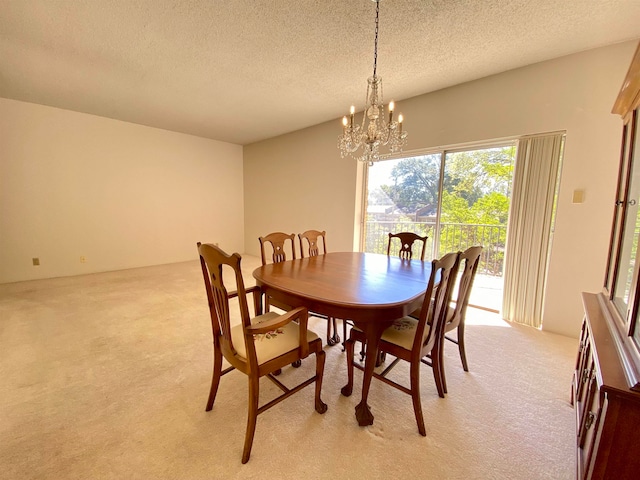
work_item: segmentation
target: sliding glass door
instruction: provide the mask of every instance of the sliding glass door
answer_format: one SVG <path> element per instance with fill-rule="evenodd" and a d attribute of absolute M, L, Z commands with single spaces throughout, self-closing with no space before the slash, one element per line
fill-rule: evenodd
<path fill-rule="evenodd" d="M 474 245 L 483 245 L 483 254 L 471 300 L 474 305 L 498 311 L 502 300 L 502 278 L 508 213 L 515 152 L 515 142 L 495 146 L 442 151 L 382 161 L 368 168 L 367 176 L 366 209 L 363 251 L 385 254 L 389 232 L 412 231 L 429 237 L 427 250 L 429 258 L 437 258 L 448 252 L 462 250 Z"/>

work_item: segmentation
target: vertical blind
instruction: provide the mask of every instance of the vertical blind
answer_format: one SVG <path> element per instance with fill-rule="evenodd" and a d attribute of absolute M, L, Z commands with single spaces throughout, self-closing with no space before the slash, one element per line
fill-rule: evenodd
<path fill-rule="evenodd" d="M 541 324 L 551 232 L 554 200 L 564 133 L 529 137 L 519 140 L 514 175 L 512 197 L 509 217 L 505 261 L 503 303 L 502 314 L 505 319 L 539 328 Z"/>

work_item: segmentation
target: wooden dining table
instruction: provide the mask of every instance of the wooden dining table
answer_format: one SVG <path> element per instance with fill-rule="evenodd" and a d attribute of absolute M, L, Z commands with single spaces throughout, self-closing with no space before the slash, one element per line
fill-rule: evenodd
<path fill-rule="evenodd" d="M 257 284 L 265 294 L 293 307 L 306 306 L 309 311 L 335 318 L 350 320 L 366 334 L 367 343 L 361 401 L 354 409 L 360 426 L 372 425 L 374 417 L 367 403 L 369 390 L 378 352 L 378 346 L 383 331 L 397 319 L 405 316 L 421 307 L 431 270 L 431 263 L 418 260 L 408 260 L 377 254 L 357 252 L 337 252 L 322 255 L 265 265 L 254 270 L 253 275 Z M 344 396 L 351 396 L 351 389 L 346 385 L 341 391 Z"/>

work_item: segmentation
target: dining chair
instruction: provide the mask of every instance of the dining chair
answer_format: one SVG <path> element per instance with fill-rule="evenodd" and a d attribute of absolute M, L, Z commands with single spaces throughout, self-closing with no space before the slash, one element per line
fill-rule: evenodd
<path fill-rule="evenodd" d="M 417 241 L 422 242 L 422 246 L 420 260 L 424 260 L 428 236 L 421 236 L 412 232 L 401 232 L 397 233 L 388 233 L 389 239 L 387 249 L 387 255 L 389 256 L 391 252 L 392 243 L 398 243 L 392 241 L 397 238 L 400 242 L 400 248 L 398 251 L 398 256 L 403 259 L 411 259 L 413 255 L 413 244 Z"/>
<path fill-rule="evenodd" d="M 426 436 L 420 396 L 420 368 L 423 363 L 430 364 L 430 362 L 424 361 L 424 357 L 433 352 L 442 335 L 448 307 L 451 298 L 454 273 L 457 267 L 459 252 L 447 254 L 440 259 L 431 261 L 431 272 L 426 288 L 422 309 L 418 319 L 408 316 L 396 320 L 383 332 L 379 345 L 379 350 L 395 357 L 392 363 L 380 373 L 374 372 L 372 376 L 412 397 L 414 412 L 419 432 L 422 436 Z M 354 326 L 346 343 L 348 382 L 344 389 L 352 389 L 354 367 L 363 370 L 364 366 L 354 363 L 354 345 L 356 341 L 366 342 L 365 332 Z M 410 363 L 410 387 L 405 387 L 386 376 L 401 359 Z M 434 359 L 432 367 L 435 381 L 439 396 L 444 398 L 444 391 L 440 374 L 438 355 L 432 355 Z"/>
<path fill-rule="evenodd" d="M 478 268 L 483 246 L 472 246 L 460 254 L 458 265 L 458 273 L 459 279 L 457 297 L 455 301 L 455 307 L 448 306 L 447 318 L 444 327 L 444 334 L 443 338 L 458 345 L 459 352 L 464 371 L 469 371 L 466 356 L 464 338 L 465 319 L 471 291 Z M 447 392 L 446 379 L 444 371 L 443 355 L 444 345 L 444 340 L 439 350 L 440 364 L 442 368 L 442 376 L 444 391 Z M 456 339 L 445 334 L 456 329 Z"/>
<path fill-rule="evenodd" d="M 322 254 L 323 255 L 327 252 L 326 243 L 326 231 L 310 230 L 305 231 L 305 232 L 298 234 L 301 258 L 305 258 L 305 249 L 309 258 Z M 335 345 L 341 341 L 340 337 L 337 333 L 337 321 L 335 317 L 327 317 L 327 335 L 326 333 L 327 344 L 331 346 Z M 343 321 L 343 338 L 346 338 L 346 322 Z M 322 316 L 317 314 L 313 314 L 317 316 Z M 321 243 L 322 248 L 319 247 Z"/>
<path fill-rule="evenodd" d="M 309 257 L 316 256 L 320 254 L 324 254 L 327 252 L 326 243 L 326 231 L 310 230 L 305 231 L 305 232 L 298 234 L 301 257 L 304 258 L 304 252 L 307 251 Z M 322 248 L 320 251 L 320 239 L 322 239 Z M 305 250 L 304 241 L 306 241 L 307 247 Z"/>
<path fill-rule="evenodd" d="M 391 256 L 391 251 L 392 243 L 398 243 L 392 241 L 397 238 L 400 242 L 400 248 L 398 251 L 398 256 L 402 259 L 411 260 L 413 255 L 413 244 L 416 242 L 422 242 L 422 246 L 420 260 L 424 261 L 428 236 L 421 236 L 413 232 L 401 232 L 397 233 L 388 233 L 389 238 L 387 248 L 387 256 Z M 383 362 L 385 357 L 384 353 L 381 353 L 378 360 L 377 365 Z M 420 309 L 419 309 L 409 315 L 418 318 L 420 314 Z"/>
<path fill-rule="evenodd" d="M 261 291 L 256 286 L 245 289 L 240 267 L 241 259 L 239 254 L 228 255 L 216 245 L 197 243 L 207 296 L 213 333 L 214 356 L 212 381 L 206 411 L 210 411 L 214 404 L 221 377 L 235 369 L 247 375 L 249 380 L 248 417 L 242 459 L 243 464 L 249 460 L 257 421 L 257 416 L 308 385 L 315 383 L 315 410 L 321 414 L 326 413 L 327 405 L 320 399 L 325 360 L 321 339 L 313 332 L 307 329 L 308 315 L 306 308 L 300 307 L 280 315 L 274 312 L 261 314 Z M 307 358 L 311 353 L 315 354 L 316 362 L 315 375 L 292 388 L 287 387 L 273 376 L 274 372 L 280 371 L 283 366 Z M 276 398 L 259 407 L 259 380 L 266 376 L 284 392 Z M 231 321 L 230 299 L 237 299 L 240 313 L 240 324 Z M 235 279 L 233 283 L 234 290 L 228 290 L 223 278 L 223 270 L 232 271 Z M 252 293 L 256 317 L 250 319 L 247 298 L 248 293 Z M 231 366 L 222 371 L 223 357 Z"/>
<path fill-rule="evenodd" d="M 259 238 L 261 249 L 261 255 L 262 265 L 267 265 L 267 258 L 265 249 L 267 244 L 271 246 L 271 259 L 273 263 L 279 263 L 287 260 L 287 250 L 291 251 L 292 259 L 296 259 L 295 244 L 295 235 L 281 232 L 274 232 Z"/>
<path fill-rule="evenodd" d="M 261 260 L 263 266 L 267 264 L 267 245 L 271 247 L 271 259 L 272 263 L 277 263 L 287 261 L 287 249 L 291 252 L 292 259 L 296 259 L 295 246 L 295 235 L 278 232 L 274 232 L 263 237 L 259 237 L 259 241 L 261 249 Z M 291 307 L 273 299 L 267 296 L 265 299 L 265 312 L 269 312 L 272 305 L 282 310 L 287 311 L 291 309 Z"/>

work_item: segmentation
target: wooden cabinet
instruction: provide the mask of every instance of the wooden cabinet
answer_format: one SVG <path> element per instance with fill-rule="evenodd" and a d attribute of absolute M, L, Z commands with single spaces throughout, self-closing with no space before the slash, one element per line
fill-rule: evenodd
<path fill-rule="evenodd" d="M 579 479 L 640 479 L 640 393 L 631 389 L 627 372 L 622 362 L 615 337 L 616 333 L 611 330 L 613 318 L 608 315 L 606 295 L 585 293 L 583 299 L 585 313 L 572 387 L 572 398 L 576 414 L 577 469 Z"/>
<path fill-rule="evenodd" d="M 640 48 L 639 45 L 612 112 L 622 117 L 623 125 L 618 185 L 616 195 L 607 270 L 602 293 L 582 293 L 585 314 L 572 386 L 572 401 L 576 411 L 577 479 L 640 479 L 640 255 L 638 248 L 640 237 L 640 131 L 638 113 L 640 106 Z"/>

